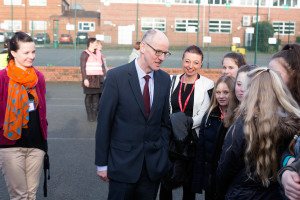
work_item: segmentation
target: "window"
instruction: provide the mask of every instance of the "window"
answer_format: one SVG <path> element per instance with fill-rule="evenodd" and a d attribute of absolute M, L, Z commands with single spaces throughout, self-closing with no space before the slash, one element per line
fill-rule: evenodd
<path fill-rule="evenodd" d="M 174 0 L 174 3 L 177 4 L 196 4 L 201 3 L 201 0 Z"/>
<path fill-rule="evenodd" d="M 15 31 L 22 30 L 22 21 L 20 20 L 12 20 L 14 21 L 8 20 L 4 20 L 4 24 L 5 24 L 4 26 L 6 30 L 12 30 L 12 26 L 13 26 L 13 30 Z"/>
<path fill-rule="evenodd" d="M 233 0 L 208 0 L 208 3 L 211 4 L 220 5 L 228 3 L 233 3 Z"/>
<path fill-rule="evenodd" d="M 95 31 L 95 23 L 93 22 L 78 22 L 78 31 L 83 31 L 90 32 Z"/>
<path fill-rule="evenodd" d="M 188 31 L 188 27 L 195 27 L 195 32 L 198 32 L 197 25 L 198 27 L 198 20 L 194 19 L 175 19 L 175 32 L 186 32 Z"/>
<path fill-rule="evenodd" d="M 281 6 L 279 7 L 282 7 L 286 5 L 288 5 L 290 7 L 297 7 L 298 3 L 299 0 L 273 0 L 273 6 L 277 7 Z"/>
<path fill-rule="evenodd" d="M 46 31 L 47 29 L 47 21 L 29 21 L 29 25 L 27 26 L 29 26 L 29 30 L 33 30 L 36 31 L 34 30 L 42 31 Z"/>
<path fill-rule="evenodd" d="M 4 5 L 21 5 L 21 0 L 4 0 Z"/>
<path fill-rule="evenodd" d="M 257 6 L 257 0 L 244 0 L 240 2 L 240 5 L 251 6 Z M 266 6 L 266 0 L 259 0 L 259 5 L 262 6 Z"/>
<path fill-rule="evenodd" d="M 209 32 L 214 33 L 231 33 L 231 30 L 232 24 L 231 20 L 210 20 L 209 23 Z"/>
<path fill-rule="evenodd" d="M 242 24 L 244 27 L 249 26 L 251 25 L 251 21 L 249 20 L 251 20 L 251 16 L 243 16 L 242 20 Z"/>
<path fill-rule="evenodd" d="M 295 22 L 273 22 L 274 32 L 278 33 L 279 31 L 279 34 L 284 35 L 294 35 L 295 33 Z"/>
<path fill-rule="evenodd" d="M 142 0 L 142 2 L 148 2 L 151 3 L 149 2 L 154 3 L 164 3 L 167 1 L 165 0 Z"/>
<path fill-rule="evenodd" d="M 168 3 L 175 4 L 195 4 L 202 3 L 204 1 L 208 1 L 206 0 L 139 0 L 139 3 L 152 4 L 164 4 Z M 137 0 L 100 0 L 101 2 L 106 3 L 132 3 L 136 4 L 137 2 Z M 231 1 L 233 0 L 229 0 Z"/>
<path fill-rule="evenodd" d="M 47 6 L 47 0 L 29 0 L 29 5 L 32 6 Z"/>
<path fill-rule="evenodd" d="M 141 27 L 142 31 L 146 31 L 150 29 L 157 29 L 163 31 L 163 32 L 166 31 L 166 19 L 162 18 L 142 18 L 141 21 Z"/>
<path fill-rule="evenodd" d="M 252 22 L 253 24 L 257 22 L 258 21 L 259 23 L 260 21 L 260 16 L 258 16 L 258 20 L 257 20 L 257 16 L 252 16 Z"/>

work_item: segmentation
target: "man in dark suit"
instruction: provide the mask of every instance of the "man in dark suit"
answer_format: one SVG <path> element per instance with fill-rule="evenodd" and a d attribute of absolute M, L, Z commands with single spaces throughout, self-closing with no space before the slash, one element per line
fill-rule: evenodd
<path fill-rule="evenodd" d="M 108 199 L 119 200 L 151 200 L 156 199 L 160 179 L 164 176 L 170 167 L 170 163 L 168 157 L 168 149 L 170 133 L 169 112 L 169 102 L 170 80 L 169 75 L 160 69 L 160 67 L 165 58 L 170 55 L 168 39 L 162 31 L 152 29 L 146 32 L 140 44 L 140 56 L 128 64 L 109 70 L 105 81 L 102 95 L 99 106 L 98 123 L 96 133 L 96 147 L 95 164 L 98 166 L 97 173 L 101 178 L 109 183 L 109 190 Z"/>

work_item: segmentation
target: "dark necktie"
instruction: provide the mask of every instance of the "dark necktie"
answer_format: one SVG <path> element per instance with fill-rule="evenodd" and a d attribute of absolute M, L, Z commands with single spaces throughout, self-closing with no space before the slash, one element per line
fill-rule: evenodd
<path fill-rule="evenodd" d="M 144 77 L 145 81 L 146 81 L 143 92 L 143 98 L 145 106 L 146 113 L 147 117 L 148 118 L 150 111 L 150 101 L 149 86 L 148 87 L 149 79 L 152 78 L 148 75 L 147 75 L 145 76 Z"/>

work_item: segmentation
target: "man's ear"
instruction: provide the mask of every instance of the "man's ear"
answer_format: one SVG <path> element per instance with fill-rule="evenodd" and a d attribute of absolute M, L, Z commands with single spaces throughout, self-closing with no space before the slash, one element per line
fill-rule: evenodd
<path fill-rule="evenodd" d="M 140 53 L 144 54 L 145 52 L 145 48 L 146 44 L 143 42 L 141 42 L 140 45 Z"/>

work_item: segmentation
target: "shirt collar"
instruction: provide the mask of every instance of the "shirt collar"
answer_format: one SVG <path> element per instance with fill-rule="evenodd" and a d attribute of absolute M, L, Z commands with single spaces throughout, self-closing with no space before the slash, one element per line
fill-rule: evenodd
<path fill-rule="evenodd" d="M 154 72 L 152 70 L 151 72 L 147 74 L 142 70 L 137 61 L 137 59 L 135 59 L 135 65 L 137 72 L 139 80 L 140 79 L 144 79 L 142 78 L 146 75 L 148 75 L 152 78 L 150 79 L 153 79 Z"/>

